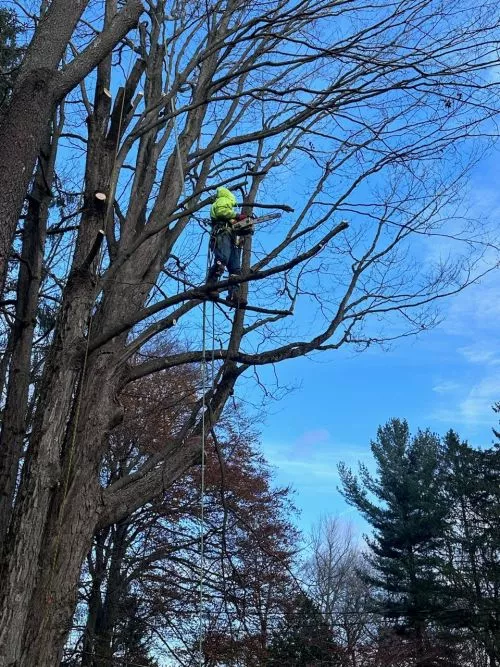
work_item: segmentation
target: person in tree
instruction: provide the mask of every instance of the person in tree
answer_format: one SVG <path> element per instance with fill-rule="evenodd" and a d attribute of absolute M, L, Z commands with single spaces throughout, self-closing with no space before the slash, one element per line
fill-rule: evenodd
<path fill-rule="evenodd" d="M 236 233 L 233 226 L 235 222 L 246 219 L 248 216 L 244 214 L 237 214 L 235 210 L 236 199 L 229 189 L 219 186 L 216 191 L 216 197 L 210 209 L 210 215 L 212 227 L 211 244 L 214 254 L 214 263 L 210 269 L 207 278 L 207 282 L 216 282 L 223 274 L 227 268 L 230 279 L 235 278 L 241 274 L 241 251 L 238 241 L 238 235 L 251 233 L 251 229 Z M 230 286 L 228 293 L 229 300 L 237 304 L 241 304 L 239 297 L 239 285 Z"/>

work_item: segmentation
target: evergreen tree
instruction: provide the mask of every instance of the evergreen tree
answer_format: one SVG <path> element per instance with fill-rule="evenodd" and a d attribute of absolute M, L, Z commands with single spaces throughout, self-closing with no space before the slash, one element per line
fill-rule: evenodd
<path fill-rule="evenodd" d="M 474 642 L 486 652 L 490 667 L 498 665 L 500 658 L 500 450 L 498 441 L 494 447 L 482 450 L 471 447 L 467 442 L 461 442 L 457 434 L 450 430 L 444 439 L 445 444 L 447 467 L 446 489 L 449 499 L 451 521 L 447 537 L 447 551 L 448 561 L 443 571 L 449 582 L 449 610 L 443 619 L 450 626 L 450 632 L 458 632 L 462 641 Z"/>
<path fill-rule="evenodd" d="M 342 665 L 342 652 L 339 646 L 334 640 L 332 630 L 313 601 L 305 593 L 299 593 L 294 599 L 279 629 L 275 634 L 269 650 L 267 666 L 272 667 L 327 667 Z"/>
<path fill-rule="evenodd" d="M 117 650 L 117 657 L 113 659 L 112 664 L 118 666 L 126 665 L 128 662 L 138 667 L 158 667 L 157 661 L 150 657 L 149 650 L 151 631 L 141 612 L 141 604 L 137 595 L 129 594 L 123 602 L 121 606 L 121 619 L 116 630 L 116 635 L 113 640 Z M 102 662 L 102 667 L 106 667 L 106 662 Z"/>
<path fill-rule="evenodd" d="M 441 563 L 440 553 L 447 524 L 448 507 L 443 487 L 444 476 L 442 450 L 439 437 L 429 431 L 419 431 L 411 438 L 407 422 L 394 419 L 378 429 L 377 440 L 370 445 L 377 464 L 376 474 L 372 475 L 364 465 L 360 465 L 359 478 L 343 464 L 339 466 L 344 496 L 350 504 L 357 508 L 373 528 L 373 537 L 368 540 L 370 551 L 369 560 L 373 569 L 368 579 L 380 592 L 378 599 L 379 610 L 389 619 L 393 620 L 396 631 L 413 649 L 416 664 L 432 664 L 438 639 L 431 628 L 432 622 L 443 610 L 442 583 L 438 570 Z"/>

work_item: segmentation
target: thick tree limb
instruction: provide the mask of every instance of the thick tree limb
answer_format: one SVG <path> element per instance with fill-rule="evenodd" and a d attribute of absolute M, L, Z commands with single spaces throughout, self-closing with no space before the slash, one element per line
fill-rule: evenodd
<path fill-rule="evenodd" d="M 128 0 L 124 7 L 110 22 L 106 29 L 95 37 L 87 48 L 74 58 L 61 73 L 54 88 L 54 93 L 56 100 L 62 99 L 70 91 L 109 54 L 113 48 L 137 23 L 144 8 L 141 0 Z"/>
<path fill-rule="evenodd" d="M 89 46 L 71 62 L 61 74 L 57 68 L 78 20 L 88 3 L 82 0 L 69 3 L 63 0 L 54 0 L 39 24 L 22 63 L 8 110 L 3 114 L 0 129 L 0 163 L 10 167 L 0 171 L 0 209 L 2 217 L 0 221 L 0 292 L 4 285 L 7 263 L 14 233 L 45 130 L 56 104 L 105 58 L 120 39 L 136 24 L 143 9 L 141 0 L 129 0 L 122 11 L 114 17 L 107 28 L 95 38 Z"/>
<path fill-rule="evenodd" d="M 89 349 L 90 353 L 103 345 L 112 338 L 126 331 L 139 322 L 159 312 L 164 309 L 190 299 L 206 300 L 207 292 L 213 291 L 213 286 L 205 285 L 200 287 L 191 289 L 152 305 L 131 317 L 116 327 L 91 341 Z M 330 240 L 348 227 L 348 222 L 342 221 L 323 237 L 321 241 L 291 260 L 261 272 L 240 276 L 236 279 L 220 281 L 217 285 L 217 289 L 223 290 L 231 286 L 263 279 L 289 270 L 319 253 Z M 259 308 L 256 312 L 277 312 Z"/>

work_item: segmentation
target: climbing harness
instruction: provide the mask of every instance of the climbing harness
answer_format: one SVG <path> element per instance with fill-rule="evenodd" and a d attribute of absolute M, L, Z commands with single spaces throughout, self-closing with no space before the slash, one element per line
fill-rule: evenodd
<path fill-rule="evenodd" d="M 211 221 L 212 226 L 209 244 L 209 255 L 214 252 L 217 246 L 219 236 L 223 234 L 229 234 L 231 238 L 231 243 L 239 254 L 242 245 L 244 237 L 253 233 L 253 225 L 282 217 L 281 213 L 277 212 L 258 217 L 246 216 L 231 220 L 217 219 Z M 226 267 L 225 260 L 218 255 L 213 264 L 212 266 L 209 260 L 206 275 L 206 282 L 209 283 L 215 282 L 216 284 L 223 274 Z M 237 308 L 244 308 L 247 304 L 246 300 L 242 299 L 240 295 L 239 284 L 229 286 L 227 303 L 231 306 Z M 213 290 L 208 295 L 211 299 L 220 297 L 218 291 Z M 229 275 L 229 280 L 236 280 L 239 274 L 237 271 Z M 227 265 L 228 270 L 234 270 L 229 262 Z"/>

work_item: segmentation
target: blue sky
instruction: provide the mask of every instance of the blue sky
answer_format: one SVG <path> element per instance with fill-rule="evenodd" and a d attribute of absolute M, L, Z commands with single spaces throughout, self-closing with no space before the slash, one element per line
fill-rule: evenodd
<path fill-rule="evenodd" d="M 497 269 L 482 281 L 441 305 L 442 322 L 438 327 L 415 338 L 401 340 L 386 351 L 372 348 L 359 354 L 344 350 L 281 364 L 276 370 L 281 384 L 294 386 L 293 391 L 270 406 L 263 429 L 263 451 L 275 470 L 277 483 L 294 486 L 296 502 L 301 511 L 300 525 L 306 532 L 322 513 L 340 515 L 351 521 L 361 531 L 366 527 L 353 510 L 347 506 L 338 492 L 337 464 L 341 460 L 354 467 L 362 460 L 370 466 L 371 456 L 369 446 L 378 426 L 392 417 L 406 417 L 412 430 L 428 427 L 441 434 L 451 427 L 474 445 L 488 446 L 493 440 L 491 429 L 498 421 L 490 406 L 500 399 L 500 347 L 498 343 L 498 331 L 500 319 L 500 274 Z M 500 197 L 495 179 L 498 168 L 498 155 L 492 155 L 473 173 L 469 202 L 473 213 L 482 218 L 488 217 L 499 231 Z M 275 373 L 268 370 L 270 383 Z"/>

